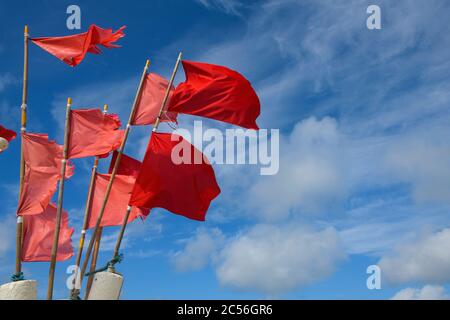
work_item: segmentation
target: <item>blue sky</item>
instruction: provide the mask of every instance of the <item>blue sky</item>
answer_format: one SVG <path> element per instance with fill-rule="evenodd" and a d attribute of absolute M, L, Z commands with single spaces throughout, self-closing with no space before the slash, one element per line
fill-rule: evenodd
<path fill-rule="evenodd" d="M 91 23 L 116 29 L 126 24 L 126 37 L 119 41 L 123 48 L 104 51 L 101 56 L 88 55 L 78 67 L 71 68 L 30 43 L 29 114 L 28 131 L 48 133 L 61 144 L 65 101 L 71 95 L 75 107 L 100 107 L 106 102 L 125 122 L 145 59 L 152 59 L 151 70 L 168 78 L 179 51 L 183 51 L 185 58 L 228 66 L 241 72 L 252 82 L 261 100 L 262 113 L 258 121 L 261 127 L 280 129 L 280 172 L 274 176 L 260 176 L 256 166 L 216 165 L 215 169 L 222 193 L 212 206 L 205 223 L 190 221 L 162 210 L 154 210 L 146 221 L 133 223 L 128 229 L 123 248 L 125 259 L 117 268 L 125 277 L 123 299 L 231 299 L 252 298 L 325 299 L 445 298 L 449 296 L 450 242 L 450 107 L 450 48 L 447 1 L 254 1 L 222 0 L 123 2 L 113 1 L 26 1 L 1 4 L 0 64 L 0 123 L 18 131 L 21 90 L 23 24 L 29 24 L 31 36 L 52 36 L 72 34 L 66 27 L 66 7 L 72 3 L 81 6 L 83 32 Z M 0 188 L 0 282 L 7 282 L 13 270 L 15 209 L 17 201 L 19 144 L 17 139 L 1 157 Z M 76 174 L 66 184 L 64 203 L 75 230 L 74 245 L 78 238 L 92 159 L 75 160 Z M 134 128 L 125 152 L 142 160 L 150 128 Z M 39 297 L 44 298 L 49 263 L 25 263 L 25 277 L 39 280 Z M 67 297 L 65 269 L 74 261 L 58 264 L 55 283 L 55 298 Z M 368 30 L 366 9 L 371 4 L 380 5 L 382 14 L 382 30 Z M 374 264 L 381 266 L 382 290 L 368 290 L 366 268 Z M 118 228 L 109 228 L 104 239 L 100 259 L 101 264 L 110 259 Z M 182 116 L 179 127 L 192 128 L 194 117 Z M 205 120 L 204 126 L 224 128 L 228 126 Z M 108 167 L 108 161 L 102 161 L 102 171 Z M 175 81 L 184 81 L 181 71 Z"/>

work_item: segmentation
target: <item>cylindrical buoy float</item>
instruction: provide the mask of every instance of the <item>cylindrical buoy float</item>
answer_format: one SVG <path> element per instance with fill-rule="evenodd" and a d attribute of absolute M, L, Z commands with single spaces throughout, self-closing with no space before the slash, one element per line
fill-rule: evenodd
<path fill-rule="evenodd" d="M 37 280 L 22 280 L 20 281 L 11 282 L 0 286 L 0 300 L 37 300 Z"/>
<path fill-rule="evenodd" d="M 89 293 L 88 300 L 117 300 L 119 299 L 123 283 L 123 278 L 120 274 L 107 271 L 105 272 L 99 272 L 95 274 L 91 289 Z"/>
<path fill-rule="evenodd" d="M 4 151 L 8 148 L 9 143 L 8 140 L 2 137 L 0 137 L 0 153 Z"/>

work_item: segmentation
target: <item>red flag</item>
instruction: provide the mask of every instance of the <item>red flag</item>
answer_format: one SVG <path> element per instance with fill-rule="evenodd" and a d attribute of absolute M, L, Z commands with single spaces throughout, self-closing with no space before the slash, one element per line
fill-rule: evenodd
<path fill-rule="evenodd" d="M 183 61 L 183 66 L 186 76 L 186 81 L 179 84 L 175 90 L 169 103 L 168 111 L 206 117 L 251 129 L 259 129 L 256 120 L 260 113 L 260 104 L 258 96 L 247 79 L 237 72 L 225 67 L 211 64 L 187 61 Z"/>
<path fill-rule="evenodd" d="M 159 113 L 166 90 L 168 86 L 168 81 L 164 78 L 154 73 L 151 73 L 146 75 L 141 94 L 139 98 L 137 108 L 131 124 L 134 125 L 149 125 L 154 123 Z M 167 121 L 176 122 L 177 114 L 175 113 L 165 111 L 162 115 L 161 120 L 165 122 Z M 170 96 L 172 93 L 174 89 L 172 85 Z"/>
<path fill-rule="evenodd" d="M 0 125 L 0 153 L 7 149 L 10 141 L 16 138 L 16 134 L 15 132 L 4 127 Z"/>
<path fill-rule="evenodd" d="M 123 130 L 119 130 L 121 123 L 117 115 L 111 114 L 104 114 L 98 109 L 82 109 L 78 110 L 71 110 L 69 143 L 68 158 L 78 158 L 101 155 L 107 154 L 112 151 L 118 148 L 121 144 L 124 132 Z"/>
<path fill-rule="evenodd" d="M 88 30 L 89 31 L 79 34 L 60 37 L 52 37 L 32 38 L 31 41 L 67 64 L 73 67 L 79 64 L 83 59 L 87 52 L 97 54 L 102 53 L 98 45 L 101 45 L 107 48 L 116 48 L 121 46 L 112 44 L 126 35 L 123 32 L 125 25 L 115 32 L 110 29 L 104 29 L 92 24 Z"/>
<path fill-rule="evenodd" d="M 23 149 L 23 153 L 25 165 L 23 188 L 20 198 L 17 213 L 19 215 L 32 215 L 42 213 L 47 207 L 51 198 L 56 191 L 57 183 L 61 176 L 61 161 L 63 158 L 63 147 L 48 139 L 48 135 L 42 134 L 22 133 Z M 72 177 L 74 168 L 68 161 L 66 169 L 66 178 Z"/>
<path fill-rule="evenodd" d="M 141 166 L 141 162 L 122 153 L 121 159 L 108 201 L 102 219 L 101 226 L 114 226 L 122 224 L 123 217 L 126 211 L 135 181 Z M 94 189 L 93 199 L 88 224 L 88 228 L 94 228 L 104 197 L 118 153 L 114 151 L 111 161 L 109 172 L 111 174 L 97 174 Z M 132 221 L 138 217 L 145 218 L 149 213 L 149 209 L 133 207 L 129 217 L 128 222 Z"/>
<path fill-rule="evenodd" d="M 180 136 L 166 133 L 153 133 L 148 146 L 141 170 L 135 184 L 131 198 L 130 205 L 152 209 L 156 207 L 164 208 L 174 213 L 196 220 L 204 221 L 206 213 L 212 200 L 218 196 L 220 189 L 217 184 L 213 168 L 201 152 Z M 172 158 L 172 153 L 185 159 L 184 163 L 176 164 Z M 194 164 L 194 159 L 205 159 L 198 164 Z"/>
<path fill-rule="evenodd" d="M 126 211 L 136 178 L 132 176 L 120 175 L 116 175 L 112 187 L 100 226 L 117 226 L 121 225 Z M 94 190 L 87 228 L 89 229 L 95 227 L 96 221 L 101 208 L 106 191 L 111 175 L 109 174 L 97 174 L 94 187 Z M 129 215 L 128 223 L 139 217 L 145 218 L 148 214 L 149 210 L 133 207 Z"/>
<path fill-rule="evenodd" d="M 42 214 L 30 216 L 24 219 L 24 234 L 22 252 L 22 261 L 27 262 L 44 262 L 51 261 L 51 255 L 56 221 L 57 207 L 54 203 L 48 205 L 46 209 Z M 74 229 L 68 227 L 68 213 L 63 210 L 58 244 L 57 261 L 63 261 L 73 257 L 73 249 L 71 239 Z"/>
<path fill-rule="evenodd" d="M 120 163 L 117 172 L 117 174 L 131 176 L 135 178 L 138 176 L 141 166 L 141 162 L 135 159 L 124 154 L 122 154 Z M 109 172 L 111 174 L 116 161 L 118 155 L 117 151 L 114 151 L 112 157 L 110 165 Z"/>

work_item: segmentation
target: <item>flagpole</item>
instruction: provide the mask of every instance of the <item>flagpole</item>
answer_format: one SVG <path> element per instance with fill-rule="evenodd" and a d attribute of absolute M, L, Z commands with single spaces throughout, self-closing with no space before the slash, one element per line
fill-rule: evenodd
<path fill-rule="evenodd" d="M 63 195 L 64 189 L 64 185 L 66 169 L 66 165 L 68 156 L 68 149 L 70 126 L 70 117 L 71 105 L 72 101 L 70 97 L 67 100 L 66 112 L 65 121 L 65 126 L 64 143 L 63 156 L 61 170 L 61 175 L 59 183 L 59 188 L 57 208 L 56 221 L 55 229 L 52 248 L 51 255 L 51 260 L 50 264 L 49 273 L 47 293 L 47 300 L 52 300 L 53 293 L 54 277 L 55 270 L 59 238 L 61 220 L 62 216 Z"/>
<path fill-rule="evenodd" d="M 90 290 L 93 282 L 94 274 L 95 269 L 99 251 L 101 238 L 103 229 L 103 227 L 100 227 L 96 235 L 96 237 L 93 254 L 89 271 L 90 274 L 89 274 L 85 291 L 85 300 L 87 300 L 89 295 Z"/>
<path fill-rule="evenodd" d="M 80 289 L 76 287 L 77 285 L 79 274 L 80 276 L 79 270 L 83 249 L 86 235 L 86 231 L 88 222 L 89 214 L 91 210 L 94 187 L 97 171 L 99 160 L 99 156 L 97 156 L 94 161 L 93 167 L 92 167 L 89 187 L 86 201 L 85 210 L 82 227 L 76 259 L 75 266 L 73 287 L 71 290 L 71 299 L 77 299 Z M 103 108 L 103 114 L 106 115 L 108 110 L 108 105 L 105 104 Z"/>
<path fill-rule="evenodd" d="M 23 78 L 22 102 L 21 109 L 21 133 L 26 133 L 27 117 L 27 111 L 26 113 L 27 106 L 28 84 L 28 37 L 29 39 L 28 27 L 26 24 L 24 27 L 24 45 Z M 22 248 L 23 228 L 23 216 L 17 216 L 16 235 L 16 254 L 15 273 L 15 277 L 21 278 L 21 252 Z M 22 193 L 24 177 L 25 165 L 23 151 L 23 140 L 21 137 L 21 147 L 20 170 L 20 175 L 19 200 Z"/>
<path fill-rule="evenodd" d="M 165 108 L 170 92 L 172 86 L 180 63 L 182 59 L 182 52 L 179 53 L 179 54 L 175 65 L 167 88 L 166 89 L 165 95 L 157 118 L 154 125 L 152 132 L 156 132 L 159 126 L 161 119 L 161 117 Z"/>
<path fill-rule="evenodd" d="M 180 63 L 182 59 L 182 52 L 180 52 L 176 62 L 170 79 L 160 108 L 159 113 L 155 122 L 152 132 L 156 132 L 159 126 L 161 118 L 167 103 L 170 93 L 170 89 L 171 89 Z M 124 216 L 119 234 L 117 239 L 113 256 L 113 259 L 119 255 L 120 246 L 122 241 L 127 224 L 129 216 L 132 210 L 132 206 L 128 205 L 126 212 Z M 112 265 L 110 269 L 114 270 Z"/>
<path fill-rule="evenodd" d="M 117 171 L 119 167 L 122 154 L 124 150 L 131 126 L 131 123 L 134 117 L 136 109 L 142 89 L 145 78 L 150 64 L 150 60 L 147 60 L 141 76 L 140 82 L 137 90 L 130 114 L 126 127 L 123 139 L 118 151 L 116 159 L 107 188 L 105 194 L 100 211 L 97 218 L 93 233 L 88 246 L 86 253 L 85 259 L 82 266 L 82 275 L 84 275 L 88 264 L 90 255 L 92 251 L 96 236 L 100 227 L 101 222 L 107 203 Z"/>

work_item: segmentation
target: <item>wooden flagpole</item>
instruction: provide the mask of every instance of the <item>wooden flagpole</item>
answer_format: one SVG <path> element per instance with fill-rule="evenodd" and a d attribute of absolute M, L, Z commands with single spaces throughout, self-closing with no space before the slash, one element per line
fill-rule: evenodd
<path fill-rule="evenodd" d="M 100 227 L 98 232 L 97 233 L 91 263 L 90 268 L 89 270 L 90 274 L 88 277 L 87 283 L 85 291 L 85 295 L 84 299 L 87 300 L 89 295 L 90 290 L 92 286 L 94 276 L 94 272 L 95 270 L 99 251 L 102 232 L 104 227 Z"/>
<path fill-rule="evenodd" d="M 89 261 L 90 255 L 92 251 L 96 236 L 99 230 L 101 222 L 106 206 L 116 174 L 119 167 L 121 158 L 124 150 L 131 126 L 131 123 L 134 117 L 136 109 L 142 89 L 145 78 L 150 64 L 150 60 L 147 60 L 143 71 L 141 77 L 140 81 L 135 97 L 130 114 L 126 127 L 123 140 L 118 150 L 117 156 L 105 194 L 100 211 L 97 218 L 93 233 L 86 251 L 86 255 L 81 270 L 81 275 L 84 275 Z M 83 278 L 81 276 L 81 281 Z"/>
<path fill-rule="evenodd" d="M 54 277 L 55 270 L 59 238 L 61 220 L 62 216 L 63 195 L 64 189 L 64 184 L 66 171 L 66 167 L 68 155 L 69 134 L 70 130 L 70 117 L 71 105 L 72 101 L 70 97 L 67 100 L 66 112 L 65 121 L 65 126 L 64 143 L 63 156 L 61 170 L 61 175 L 59 183 L 59 188 L 57 208 L 56 221 L 55 229 L 52 248 L 48 282 L 47 295 L 47 300 L 52 300 L 53 293 Z"/>
<path fill-rule="evenodd" d="M 170 79 L 160 108 L 159 113 L 155 122 L 152 132 L 156 132 L 159 126 L 162 115 L 166 106 L 167 102 L 170 92 L 172 86 L 180 63 L 182 59 L 182 52 L 180 52 L 176 62 Z M 116 243 L 113 258 L 117 257 L 119 254 L 120 247 L 124 234 L 127 225 L 128 219 L 132 209 L 132 208 L 129 204 L 126 211 L 126 213 L 124 216 L 119 234 Z M 111 266 L 112 271 L 114 270 Z"/>
<path fill-rule="evenodd" d="M 21 133 L 25 133 L 27 124 L 27 106 L 28 84 L 28 40 L 29 36 L 28 31 L 28 27 L 29 26 L 25 25 L 24 30 L 24 41 L 23 82 L 22 100 L 21 111 Z M 23 216 L 17 216 L 16 235 L 16 252 L 15 275 L 17 278 L 21 278 L 21 253 L 22 249 L 23 227 Z M 22 139 L 21 147 L 20 170 L 20 179 L 19 196 L 19 200 L 22 193 L 23 187 L 24 175 L 25 167 L 23 151 L 23 139 Z"/>
<path fill-rule="evenodd" d="M 94 161 L 93 167 L 92 167 L 89 187 L 86 201 L 85 210 L 82 227 L 76 259 L 75 266 L 73 287 L 71 290 L 71 299 L 77 299 L 80 289 L 81 288 L 77 288 L 78 283 L 78 277 L 80 276 L 79 269 L 83 250 L 86 234 L 86 230 L 88 222 L 89 214 L 91 209 L 94 187 L 97 171 L 99 160 L 99 156 L 97 156 Z M 103 108 L 103 114 L 106 114 L 109 106 L 105 104 Z"/>

